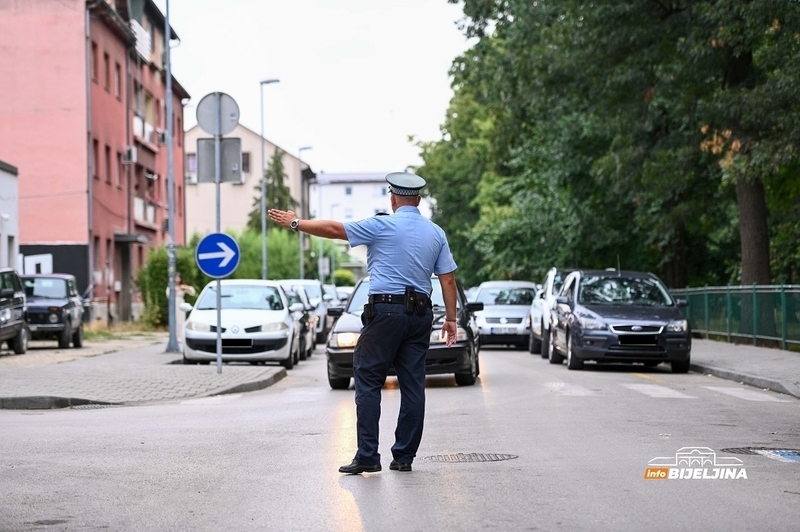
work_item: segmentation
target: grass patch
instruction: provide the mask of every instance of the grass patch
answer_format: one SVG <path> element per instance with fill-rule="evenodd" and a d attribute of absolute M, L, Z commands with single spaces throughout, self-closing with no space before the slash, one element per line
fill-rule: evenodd
<path fill-rule="evenodd" d="M 109 326 L 103 320 L 97 320 L 84 326 L 84 337 L 88 340 L 104 340 L 123 339 L 133 337 L 146 337 L 158 332 L 165 332 L 164 328 L 156 328 L 148 324 L 141 322 L 126 322 L 116 323 Z"/>

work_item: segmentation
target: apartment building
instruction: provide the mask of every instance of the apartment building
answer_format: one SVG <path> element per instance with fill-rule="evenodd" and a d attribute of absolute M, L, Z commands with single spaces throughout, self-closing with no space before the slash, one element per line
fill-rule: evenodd
<path fill-rule="evenodd" d="M 57 1 L 0 2 L 0 73 L 0 159 L 14 160 L 19 172 L 19 249 L 23 273 L 57 271 L 76 275 L 80 290 L 92 299 L 94 318 L 126 321 L 136 317 L 137 293 L 134 280 L 150 249 L 164 245 L 168 238 L 168 209 L 166 128 L 170 120 L 173 127 L 175 215 L 175 243 L 185 242 L 183 164 L 183 103 L 190 95 L 173 79 L 172 116 L 166 117 L 165 38 L 163 15 L 152 0 L 61 0 Z"/>
<path fill-rule="evenodd" d="M 302 212 L 306 218 L 308 214 L 309 185 L 315 175 L 308 164 L 300 161 L 298 157 L 282 149 L 245 126 L 238 124 L 225 138 L 241 138 L 241 172 L 242 178 L 240 182 L 224 182 L 220 184 L 220 231 L 240 232 L 246 227 L 249 215 L 254 207 L 254 201 L 260 198 L 260 179 L 278 149 L 284 152 L 282 160 L 286 177 L 285 183 L 298 206 L 301 202 L 301 181 L 304 188 Z M 216 186 L 212 183 L 198 183 L 198 170 L 197 143 L 198 139 L 212 139 L 212 136 L 196 125 L 185 132 L 186 150 L 186 228 L 189 239 L 194 233 L 203 236 L 216 231 Z M 262 146 L 264 153 L 264 165 L 262 165 Z"/>
<path fill-rule="evenodd" d="M 0 268 L 17 268 L 18 248 L 18 169 L 10 164 L 0 160 Z"/>

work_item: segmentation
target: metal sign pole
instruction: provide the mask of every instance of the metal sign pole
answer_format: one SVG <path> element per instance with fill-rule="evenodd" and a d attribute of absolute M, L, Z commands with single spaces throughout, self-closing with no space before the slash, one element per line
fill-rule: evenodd
<path fill-rule="evenodd" d="M 216 200 L 216 232 L 219 233 L 221 224 L 220 217 L 220 191 L 221 169 L 221 133 L 222 127 L 221 123 L 222 119 L 221 92 L 215 93 L 216 113 L 216 125 L 214 133 L 215 147 L 215 178 Z M 221 318 L 221 281 L 217 278 L 216 285 L 216 316 L 217 320 L 216 341 L 217 369 L 218 374 L 222 372 Z"/>

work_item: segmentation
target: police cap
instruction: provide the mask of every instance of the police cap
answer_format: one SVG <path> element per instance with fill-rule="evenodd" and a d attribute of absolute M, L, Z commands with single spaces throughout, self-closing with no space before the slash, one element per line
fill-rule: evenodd
<path fill-rule="evenodd" d="M 404 196 L 414 196 L 419 195 L 419 190 L 427 184 L 424 179 L 414 174 L 403 172 L 395 172 L 387 175 L 385 180 L 390 184 L 389 191 L 393 194 Z"/>

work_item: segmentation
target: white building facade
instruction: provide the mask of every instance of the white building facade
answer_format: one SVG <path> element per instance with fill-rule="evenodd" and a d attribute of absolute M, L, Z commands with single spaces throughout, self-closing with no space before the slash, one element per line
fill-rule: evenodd
<path fill-rule="evenodd" d="M 8 267 L 19 269 L 18 261 L 19 251 L 19 204 L 18 169 L 11 165 L 0 160 L 0 268 Z"/>

